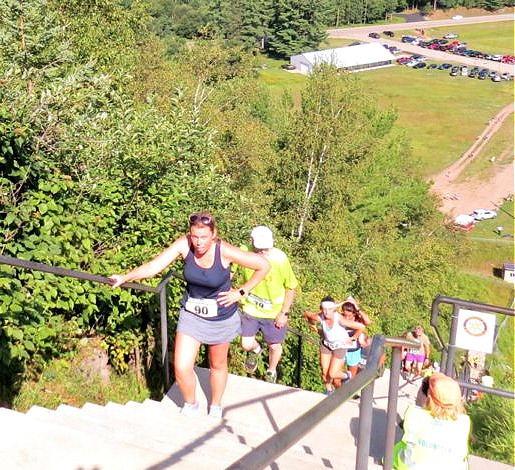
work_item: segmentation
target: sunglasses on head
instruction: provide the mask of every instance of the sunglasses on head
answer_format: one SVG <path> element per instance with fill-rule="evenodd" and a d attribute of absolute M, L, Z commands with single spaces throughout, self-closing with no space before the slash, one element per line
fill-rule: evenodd
<path fill-rule="evenodd" d="M 205 225 L 209 225 L 213 224 L 213 220 L 211 216 L 207 215 L 192 214 L 189 219 L 189 223 L 193 225 L 196 224 L 201 223 Z"/>

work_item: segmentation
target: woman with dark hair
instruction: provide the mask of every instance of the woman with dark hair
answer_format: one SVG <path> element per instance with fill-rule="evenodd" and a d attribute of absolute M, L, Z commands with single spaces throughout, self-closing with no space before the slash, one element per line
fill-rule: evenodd
<path fill-rule="evenodd" d="M 355 321 L 347 320 L 337 312 L 338 306 L 332 297 L 324 297 L 321 302 L 320 311 L 316 313 L 308 311 L 304 312 L 304 317 L 313 329 L 318 332 L 316 323 L 320 323 L 321 329 L 320 333 L 322 337 L 320 349 L 320 358 L 322 373 L 322 377 L 326 390 L 325 394 L 330 394 L 335 388 L 339 388 L 344 380 L 348 380 L 352 377 L 347 372 L 343 372 L 343 368 L 345 361 L 345 354 L 348 348 L 353 346 L 357 339 L 364 329 L 364 325 Z M 351 335 L 347 332 L 350 328 L 355 332 Z"/>
<path fill-rule="evenodd" d="M 176 380 L 185 402 L 180 413 L 191 416 L 199 414 L 199 404 L 196 400 L 196 378 L 194 372 L 195 361 L 201 344 L 207 344 L 210 369 L 211 398 L 209 416 L 222 417 L 221 401 L 228 377 L 228 366 L 227 359 L 230 342 L 240 334 L 241 324 L 238 312 L 238 302 L 265 277 L 270 267 L 266 259 L 256 254 L 243 251 L 219 238 L 214 217 L 208 212 L 196 212 L 189 217 L 189 232 L 175 241 L 152 260 L 123 275 L 117 274 L 110 277 L 114 280 L 113 287 L 117 287 L 127 282 L 153 277 L 162 271 L 180 257 L 184 260 L 184 277 L 186 281 L 186 288 L 180 304 L 180 313 L 175 342 L 174 365 Z M 253 269 L 254 273 L 247 282 L 238 288 L 232 288 L 230 272 L 232 263 Z"/>
<path fill-rule="evenodd" d="M 370 339 L 362 330 L 356 342 L 355 347 L 348 349 L 345 358 L 347 366 L 347 370 L 351 373 L 351 378 L 356 376 L 358 372 L 360 363 L 362 358 L 362 349 L 367 348 L 370 344 Z M 342 307 L 342 314 L 345 319 L 357 322 L 363 325 L 363 328 L 370 325 L 371 321 L 367 314 L 361 309 L 353 297 L 350 296 L 341 303 Z M 354 335 L 355 331 L 352 327 L 347 330 L 349 335 Z"/>

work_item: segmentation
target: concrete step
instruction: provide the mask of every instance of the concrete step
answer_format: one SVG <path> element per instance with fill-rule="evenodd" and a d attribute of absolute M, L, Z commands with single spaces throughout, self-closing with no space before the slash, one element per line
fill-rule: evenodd
<path fill-rule="evenodd" d="M 124 405 L 109 403 L 105 406 L 86 404 L 82 409 L 61 405 L 54 411 L 34 406 L 26 415 L 0 408 L 0 468 L 19 470 L 162 470 L 173 468 L 184 470 L 222 470 L 326 397 L 322 394 L 230 375 L 224 399 L 224 419 L 218 420 L 205 416 L 209 394 L 208 371 L 199 367 L 196 371 L 199 386 L 197 397 L 201 404 L 202 416 L 189 418 L 179 414 L 182 399 L 177 387 L 173 386 L 162 401 L 146 400 L 142 403 L 130 402 Z M 359 400 L 353 400 L 337 409 L 268 468 L 276 470 L 301 470 L 354 469 Z M 374 389 L 374 403 L 370 458 L 368 468 L 374 470 L 382 468 L 379 463 L 384 451 L 384 429 L 388 390 L 388 374 L 376 381 Z M 414 399 L 419 385 L 401 382 L 398 411 L 399 420 L 407 406 Z M 507 470 L 513 467 L 472 456 L 470 460 L 470 470 Z"/>
<path fill-rule="evenodd" d="M 236 422 L 232 422 L 228 419 L 218 420 L 209 417 L 196 419 L 187 418 L 180 415 L 181 420 L 181 429 L 186 432 L 197 433 L 201 432 L 210 433 L 216 432 L 227 442 L 237 441 L 253 448 L 269 438 L 271 434 L 263 431 L 257 426 L 248 425 L 244 423 Z M 169 426 L 171 422 L 175 422 L 177 419 L 178 408 L 165 406 L 163 403 L 151 400 L 145 400 L 142 404 L 133 402 L 130 402 L 125 405 L 125 412 L 129 407 L 132 413 L 130 418 L 140 422 L 147 416 L 156 416 L 156 420 L 152 419 L 152 423 L 156 425 Z M 298 444 L 291 447 L 286 453 L 291 456 L 316 465 L 322 464 L 327 466 L 328 459 L 324 456 L 315 455 L 310 449 Z M 109 404 L 109 408 L 113 409 L 117 405 Z"/>
<path fill-rule="evenodd" d="M 294 388 L 230 374 L 223 400 L 224 416 L 236 430 L 240 424 L 255 427 L 270 436 L 326 398 L 323 394 Z M 334 468 L 348 468 L 354 466 L 359 422 L 359 398 L 342 405 L 320 423 L 298 443 L 307 453 L 327 459 Z M 377 380 L 374 389 L 374 398 L 372 447 L 369 462 L 369 468 L 376 468 L 384 454 L 384 435 L 388 391 L 388 374 Z M 197 399 L 203 409 L 207 409 L 208 397 L 210 397 L 209 382 L 209 370 L 196 368 L 198 384 L 197 391 Z M 403 411 L 418 388 L 417 384 L 406 383 L 401 390 L 399 396 L 399 408 Z M 182 406 L 182 396 L 174 383 L 162 402 L 172 401 L 173 406 Z"/>
<path fill-rule="evenodd" d="M 89 405 L 88 409 L 104 416 L 107 414 L 123 426 L 129 426 L 135 422 L 140 426 L 145 426 L 154 430 L 159 429 L 162 436 L 168 436 L 171 427 L 176 426 L 184 436 L 197 436 L 201 435 L 213 441 L 220 439 L 223 446 L 236 445 L 246 445 L 245 454 L 252 448 L 260 444 L 269 437 L 271 433 L 262 433 L 259 428 L 247 426 L 241 423 L 232 423 L 228 419 L 219 420 L 206 416 L 200 416 L 194 419 L 181 415 L 178 408 L 167 406 L 160 402 L 148 400 L 142 404 L 131 402 L 124 406 L 114 403 L 108 403 L 103 410 Z M 297 445 L 285 452 L 285 457 L 299 458 L 306 463 L 310 463 L 314 468 L 328 460 L 313 455 L 305 450 L 302 446 Z"/>
<path fill-rule="evenodd" d="M 110 470 L 139 470 L 155 468 L 171 468 L 171 466 L 154 467 L 170 461 L 170 454 L 160 452 L 137 445 L 128 445 L 102 433 L 97 434 L 74 429 L 68 425 L 59 425 L 31 416 L 18 413 L 5 409 L 0 409 L 0 452 L 2 469 L 31 470 L 91 470 L 95 469 Z M 183 470 L 198 470 L 200 464 L 210 456 L 200 456 L 196 462 L 183 460 L 180 456 L 173 456 Z"/>
<path fill-rule="evenodd" d="M 190 445 L 192 441 L 206 441 L 211 446 L 218 446 L 223 448 L 224 452 L 230 451 L 239 456 L 243 455 L 268 437 L 249 428 L 236 430 L 224 420 L 217 420 L 210 417 L 201 417 L 193 419 L 180 415 L 178 409 L 163 406 L 160 402 L 149 400 L 142 404 L 131 402 L 124 406 L 114 403 L 109 403 L 104 407 L 88 404 L 82 409 L 65 406 L 59 406 L 55 414 L 59 415 L 59 423 L 65 423 L 73 419 L 74 425 L 98 432 L 117 433 L 118 438 L 130 443 L 127 433 L 141 445 L 148 445 L 160 450 L 163 445 L 165 450 L 169 449 L 171 440 L 178 446 L 185 446 Z M 278 465 L 287 460 L 298 459 L 314 468 L 324 465 L 324 459 L 315 457 L 307 453 L 299 446 L 295 446 L 277 461 Z M 40 415 L 47 415 L 49 410 L 34 408 L 31 412 Z M 119 434 L 121 428 L 124 434 Z"/>

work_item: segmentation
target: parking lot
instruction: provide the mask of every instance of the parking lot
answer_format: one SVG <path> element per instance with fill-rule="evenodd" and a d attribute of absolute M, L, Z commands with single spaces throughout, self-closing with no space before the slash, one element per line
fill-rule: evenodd
<path fill-rule="evenodd" d="M 396 32 L 408 29 L 426 29 L 434 27 L 447 26 L 452 30 L 452 26 L 485 22 L 506 21 L 514 21 L 515 15 L 511 14 L 494 15 L 482 17 L 464 18 L 458 21 L 454 20 L 444 20 L 409 23 L 392 24 L 380 26 L 379 25 L 340 29 L 334 29 L 327 31 L 330 38 L 346 38 L 369 42 L 377 42 L 401 49 L 402 51 L 413 55 L 422 54 L 428 57 L 428 59 L 440 62 L 451 62 L 455 64 L 480 67 L 480 69 L 487 68 L 491 71 L 495 71 L 500 74 L 505 73 L 514 74 L 515 65 L 510 64 L 506 64 L 481 58 L 469 57 L 457 55 L 442 51 L 422 48 L 417 45 L 401 42 L 401 37 Z M 382 30 L 388 30 L 394 33 L 394 38 L 382 34 Z M 369 33 L 378 33 L 379 38 L 370 38 Z"/>

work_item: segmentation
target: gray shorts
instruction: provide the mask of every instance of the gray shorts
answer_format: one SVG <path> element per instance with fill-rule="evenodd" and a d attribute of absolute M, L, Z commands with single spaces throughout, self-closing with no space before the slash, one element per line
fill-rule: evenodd
<path fill-rule="evenodd" d="M 264 339 L 267 344 L 276 344 L 281 343 L 284 341 L 287 331 L 287 326 L 285 325 L 281 328 L 276 327 L 274 323 L 276 319 L 267 319 L 254 317 L 244 313 L 241 315 L 242 335 L 244 337 L 255 337 L 257 333 L 260 329 Z"/>
<path fill-rule="evenodd" d="M 240 334 L 241 330 L 241 324 L 239 310 L 238 308 L 231 317 L 220 321 L 207 320 L 181 308 L 177 327 L 177 331 L 189 336 L 204 344 L 211 345 L 215 344 L 230 343 L 234 338 Z"/>
<path fill-rule="evenodd" d="M 321 343 L 320 346 L 320 350 L 322 354 L 326 354 L 334 356 L 337 359 L 344 359 L 347 351 L 346 349 L 341 348 L 333 350 L 329 349 L 325 344 Z"/>

